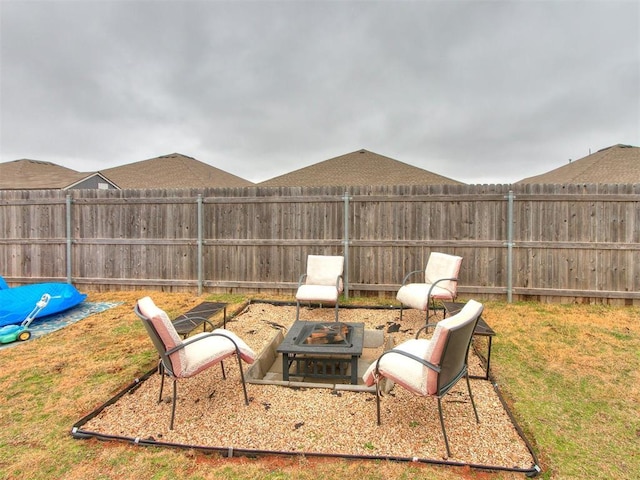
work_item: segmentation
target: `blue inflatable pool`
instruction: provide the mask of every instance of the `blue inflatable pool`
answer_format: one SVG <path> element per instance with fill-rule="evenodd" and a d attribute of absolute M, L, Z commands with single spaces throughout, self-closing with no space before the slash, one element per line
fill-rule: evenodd
<path fill-rule="evenodd" d="M 49 302 L 35 317 L 39 318 L 61 312 L 77 305 L 86 299 L 86 294 L 81 294 L 73 285 L 65 283 L 45 283 L 33 284 L 9 288 L 5 281 L 0 276 L 0 327 L 12 324 L 20 324 L 31 312 L 44 293 L 50 294 L 51 298 Z"/>

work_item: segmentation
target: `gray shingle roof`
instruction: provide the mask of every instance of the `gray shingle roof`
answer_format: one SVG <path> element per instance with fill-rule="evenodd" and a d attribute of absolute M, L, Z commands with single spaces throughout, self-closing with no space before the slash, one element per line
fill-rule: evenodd
<path fill-rule="evenodd" d="M 443 184 L 462 185 L 463 183 L 393 159 L 362 149 L 357 151 L 333 158 L 265 181 L 258 184 L 260 186 L 293 186 L 297 187 L 332 186 L 371 186 Z"/>
<path fill-rule="evenodd" d="M 618 144 L 600 150 L 594 153 L 543 174 L 526 178 L 514 183 L 525 184 L 537 183 L 560 184 L 574 183 L 579 184 L 604 183 L 640 183 L 640 147 Z"/>
<path fill-rule="evenodd" d="M 254 185 L 253 183 L 190 157 L 177 153 L 166 155 L 103 170 L 100 173 L 123 189 L 156 188 L 196 188 L 219 187 L 241 187 Z"/>
<path fill-rule="evenodd" d="M 0 163 L 0 189 L 5 190 L 61 189 L 63 189 L 93 174 L 82 173 L 50 162 L 26 159 L 22 159 L 13 161 Z"/>

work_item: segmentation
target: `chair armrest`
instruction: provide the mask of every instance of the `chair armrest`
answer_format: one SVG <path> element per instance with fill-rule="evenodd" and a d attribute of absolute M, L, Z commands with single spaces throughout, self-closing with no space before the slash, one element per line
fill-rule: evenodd
<path fill-rule="evenodd" d="M 404 286 L 409 278 L 411 276 L 417 273 L 421 273 L 425 271 L 423 270 L 414 270 L 405 275 L 405 276 L 402 281 L 402 286 Z"/>
<path fill-rule="evenodd" d="M 181 344 L 165 352 L 166 355 L 168 356 L 175 352 L 185 348 L 188 345 L 207 338 L 214 336 L 218 336 L 223 337 L 227 339 L 232 342 L 235 348 L 237 354 L 239 354 L 240 350 L 238 346 L 234 340 L 226 335 L 220 333 L 210 332 L 205 333 L 207 334 L 202 334 L 195 338 L 188 339 Z"/>
<path fill-rule="evenodd" d="M 441 278 L 432 283 L 428 293 L 428 298 L 431 298 L 431 293 L 434 287 L 439 283 L 445 281 L 452 281 L 457 283 L 458 282 L 458 278 Z M 453 292 L 449 291 L 452 295 L 453 297 L 454 293 Z"/>
<path fill-rule="evenodd" d="M 437 323 L 428 323 L 422 327 L 416 332 L 415 339 L 418 339 L 419 335 L 423 330 L 428 331 L 429 328 L 432 327 L 436 327 L 437 325 Z"/>
<path fill-rule="evenodd" d="M 399 354 L 418 362 L 423 365 L 439 374 L 442 368 L 410 353 L 400 350 L 392 349 L 385 352 L 377 359 L 375 371 L 377 375 L 379 372 L 379 363 L 383 356 L 387 354 L 394 353 Z"/>
<path fill-rule="evenodd" d="M 341 290 L 340 285 L 341 287 L 341 283 L 344 284 L 343 280 L 343 276 L 339 274 L 336 280 L 336 288 L 339 293 Z"/>
<path fill-rule="evenodd" d="M 308 274 L 304 273 L 300 275 L 298 283 L 298 287 L 300 287 L 306 279 L 307 275 Z"/>

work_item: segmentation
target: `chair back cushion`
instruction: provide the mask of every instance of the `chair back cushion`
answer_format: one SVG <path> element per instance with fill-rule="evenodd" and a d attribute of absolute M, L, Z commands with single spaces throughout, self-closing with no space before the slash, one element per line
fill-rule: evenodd
<path fill-rule="evenodd" d="M 331 256 L 309 255 L 307 259 L 307 266 L 305 284 L 310 285 L 318 285 L 331 286 L 335 287 L 338 279 L 343 274 L 344 264 L 344 256 Z M 339 287 L 339 291 L 342 292 L 342 281 L 340 281 Z"/>
<path fill-rule="evenodd" d="M 434 333 L 425 352 L 425 360 L 442 368 L 440 374 L 428 368 L 426 383 L 426 394 L 431 395 L 438 394 L 439 390 L 448 385 L 461 371 L 466 366 L 468 350 L 475 327 L 483 309 L 483 305 L 474 300 L 469 300 L 459 313 L 437 323 Z"/>
<path fill-rule="evenodd" d="M 432 284 L 438 280 L 448 278 L 458 278 L 459 273 L 462 261 L 462 257 L 436 252 L 432 252 L 429 257 L 425 271 L 425 284 Z M 438 282 L 437 287 L 451 293 L 454 299 L 457 291 L 457 282 L 453 281 Z M 435 292 L 432 296 L 439 298 Z M 447 293 L 446 298 L 451 297 Z"/>
<path fill-rule="evenodd" d="M 153 331 L 148 330 L 161 357 L 165 363 L 165 368 L 169 369 L 172 374 L 177 377 L 182 376 L 183 371 L 183 367 L 187 364 L 184 349 L 181 349 L 171 354 L 167 357 L 166 352 L 178 346 L 182 345 L 182 341 L 168 316 L 163 310 L 156 306 L 152 299 L 148 296 L 141 299 L 137 302 L 138 311 L 144 316 L 151 325 Z M 166 360 L 170 361 L 171 365 L 166 365 Z M 158 345 L 157 339 L 162 343 Z M 156 339 L 152 338 L 155 333 Z"/>

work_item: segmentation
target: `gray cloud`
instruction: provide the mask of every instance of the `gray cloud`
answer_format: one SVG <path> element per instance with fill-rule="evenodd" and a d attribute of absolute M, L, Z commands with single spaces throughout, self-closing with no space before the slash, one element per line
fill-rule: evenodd
<path fill-rule="evenodd" d="M 0 10 L 0 162 L 29 157 L 49 161 L 86 172 L 178 151 L 255 182 L 362 148 L 468 183 L 506 183 L 549 170 L 615 143 L 640 144 L 640 3 L 627 1 L 494 1 L 264 2 L 108 0 L 85 2 L 67 0 L 29 1 L 2 0 Z"/>

